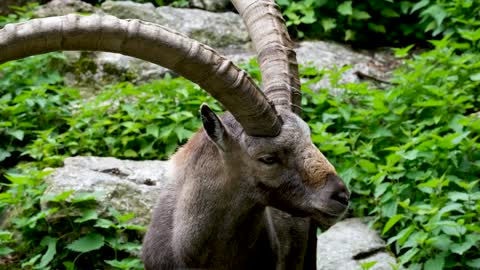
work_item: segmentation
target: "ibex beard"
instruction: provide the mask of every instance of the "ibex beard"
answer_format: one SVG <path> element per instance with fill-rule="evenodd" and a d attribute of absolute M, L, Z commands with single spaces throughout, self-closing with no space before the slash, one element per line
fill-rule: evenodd
<path fill-rule="evenodd" d="M 310 219 L 324 226 L 331 225 L 344 215 L 348 207 L 349 193 L 333 167 L 311 141 L 308 125 L 291 111 L 279 111 L 283 124 L 280 134 L 275 137 L 256 137 L 247 135 L 235 119 L 228 113 L 220 119 L 204 104 L 200 110 L 204 128 L 194 135 L 192 139 L 171 158 L 170 186 L 162 192 L 158 206 L 155 210 L 151 226 L 145 238 L 143 258 L 148 269 L 175 269 L 184 267 L 216 269 L 279 269 L 277 265 L 284 265 L 283 269 L 303 269 L 303 262 L 288 262 L 288 258 L 302 256 L 307 252 L 308 232 L 311 225 Z"/>

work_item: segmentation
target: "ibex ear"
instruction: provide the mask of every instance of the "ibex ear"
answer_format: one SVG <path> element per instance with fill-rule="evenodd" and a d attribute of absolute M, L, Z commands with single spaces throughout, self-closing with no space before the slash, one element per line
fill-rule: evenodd
<path fill-rule="evenodd" d="M 226 152 L 228 148 L 229 134 L 222 122 L 216 114 L 212 111 L 208 105 L 202 104 L 200 109 L 202 122 L 205 130 L 210 139 L 216 144 L 219 149 Z"/>

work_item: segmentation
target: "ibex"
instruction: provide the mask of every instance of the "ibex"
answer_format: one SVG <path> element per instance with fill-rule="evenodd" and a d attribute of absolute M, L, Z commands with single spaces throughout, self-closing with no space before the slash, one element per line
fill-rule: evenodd
<path fill-rule="evenodd" d="M 136 20 L 121 20 L 111 16 L 82 16 L 72 15 L 40 19 L 5 26 L 0 32 L 0 63 L 36 54 L 59 50 L 97 50 L 121 53 L 156 63 L 171 69 L 198 84 L 220 102 L 229 111 L 219 118 L 205 104 L 200 109 L 203 126 L 170 160 L 169 183 L 161 193 L 150 227 L 145 237 L 142 257 L 147 269 L 316 269 L 316 230 L 318 224 L 329 226 L 345 214 L 349 201 L 349 192 L 331 164 L 312 143 L 308 126 L 298 115 L 301 109 L 301 97 L 296 56 L 281 15 L 273 0 L 232 0 L 234 5 L 244 19 L 257 52 L 263 79 L 263 93 L 246 73 L 205 45 L 161 26 Z"/>

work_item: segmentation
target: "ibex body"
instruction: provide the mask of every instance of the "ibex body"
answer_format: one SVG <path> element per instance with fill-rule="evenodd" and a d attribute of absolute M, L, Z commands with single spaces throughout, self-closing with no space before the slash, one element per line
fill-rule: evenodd
<path fill-rule="evenodd" d="M 201 268 L 206 269 L 315 269 L 316 224 L 331 225 L 344 214 L 348 205 L 349 193 L 332 166 L 311 142 L 309 127 L 297 115 L 300 110 L 301 97 L 296 57 L 281 15 L 272 0 L 231 0 L 244 19 L 257 52 L 263 80 L 263 92 L 242 70 L 207 46 L 161 26 L 136 20 L 123 20 L 110 16 L 85 16 L 71 15 L 40 19 L 5 26 L 0 32 L 0 63 L 36 54 L 60 50 L 97 50 L 121 53 L 149 61 L 171 69 L 198 84 L 220 102 L 229 111 L 220 119 L 206 106 L 202 106 L 201 113 L 204 128 L 171 158 L 169 184 L 159 196 L 159 202 L 144 241 L 143 258 L 147 269 Z"/>
<path fill-rule="evenodd" d="M 197 133 L 171 160 L 171 186 L 161 194 L 158 207 L 154 213 L 152 224 L 145 238 L 143 258 L 147 269 L 201 268 L 206 269 L 313 269 L 315 262 L 315 239 L 316 228 L 308 217 L 313 217 L 316 221 L 329 225 L 344 213 L 348 200 L 348 192 L 330 164 L 311 142 L 308 126 L 296 115 L 287 111 L 281 113 L 283 121 L 282 131 L 278 136 L 271 138 L 249 136 L 229 114 L 221 121 L 206 107 L 202 107 L 202 117 L 205 129 Z"/>

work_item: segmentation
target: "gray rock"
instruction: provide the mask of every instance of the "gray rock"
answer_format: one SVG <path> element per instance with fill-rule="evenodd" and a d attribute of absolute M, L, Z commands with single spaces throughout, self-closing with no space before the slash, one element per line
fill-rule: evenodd
<path fill-rule="evenodd" d="M 65 15 L 73 13 L 93 13 L 97 10 L 93 6 L 85 2 L 78 0 L 52 0 L 46 4 L 41 6 L 33 12 L 35 17 L 45 17 Z"/>
<path fill-rule="evenodd" d="M 351 49 L 348 45 L 344 45 L 332 42 L 318 41 L 305 41 L 296 49 L 298 62 L 304 66 L 313 66 L 321 70 L 325 69 L 330 70 L 339 70 L 343 67 L 350 66 L 350 68 L 343 72 L 338 84 L 351 83 L 359 83 L 363 81 L 375 82 L 380 88 L 387 84 L 390 77 L 390 72 L 399 65 L 400 61 L 396 59 L 391 52 L 387 50 L 381 51 L 358 51 Z M 333 93 L 338 93 L 344 90 L 338 89 L 332 83 L 328 75 L 319 81 L 309 87 L 316 92 L 320 89 L 328 89 Z"/>
<path fill-rule="evenodd" d="M 70 51 L 65 53 L 67 61 L 67 67 L 64 72 L 65 83 L 71 87 L 79 88 L 83 94 L 81 96 L 92 96 L 89 94 L 94 94 L 103 89 L 107 85 L 115 84 L 124 81 L 128 81 L 135 84 L 139 84 L 144 82 L 163 78 L 166 73 L 171 73 L 171 71 L 158 65 L 135 58 L 115 53 L 103 52 L 86 52 Z"/>
<path fill-rule="evenodd" d="M 105 157 L 71 157 L 64 160 L 64 167 L 59 168 L 46 178 L 46 182 L 48 186 L 44 196 L 50 196 L 71 190 L 78 192 L 93 192 L 103 194 L 99 200 L 99 213 L 103 215 L 107 215 L 107 208 L 112 207 L 124 214 L 134 212 L 137 216 L 130 222 L 140 225 L 145 225 L 149 224 L 152 210 L 156 202 L 157 198 L 156 194 L 160 190 L 166 179 L 165 174 L 169 163 L 165 161 L 131 161 Z"/>
<path fill-rule="evenodd" d="M 102 4 L 101 8 L 103 12 L 116 16 L 123 19 L 139 19 L 163 25 L 215 48 L 233 47 L 248 47 L 250 40 L 245 26 L 240 16 L 232 12 L 216 13 L 195 9 L 177 8 L 164 6 L 156 8 L 150 3 L 144 4 L 136 3 L 128 1 L 108 1 Z"/>
<path fill-rule="evenodd" d="M 380 86 L 386 85 L 382 81 L 388 82 L 391 70 L 399 64 L 399 60 L 395 59 L 389 52 L 383 51 L 378 52 L 354 51 L 347 46 L 330 42 L 318 41 L 306 41 L 298 44 L 296 49 L 298 61 L 301 66 L 312 66 L 320 70 L 326 69 L 331 70 L 339 69 L 345 66 L 351 66 L 351 68 L 344 72 L 341 77 L 339 83 L 357 83 L 365 81 L 373 82 Z M 137 84 L 156 79 L 161 79 L 169 71 L 162 67 L 134 58 L 117 54 L 103 52 L 99 53 L 83 53 L 69 52 L 67 58 L 71 67 L 83 67 L 85 61 L 90 62 L 90 70 L 78 70 L 78 68 L 71 69 L 66 76 L 68 85 L 81 88 L 102 89 L 105 84 L 112 84 L 127 80 Z M 235 63 L 246 63 L 256 56 L 252 50 L 232 48 L 220 48 L 219 51 Z M 328 74 L 318 82 L 308 85 L 314 91 L 326 89 L 335 94 L 344 91 L 331 84 Z"/>
<path fill-rule="evenodd" d="M 334 225 L 329 229 L 318 236 L 317 247 L 317 269 L 322 270 L 357 270 L 362 269 L 362 264 L 373 262 L 377 262 L 369 270 L 392 270 L 397 264 L 396 259 L 385 250 L 386 244 L 378 235 L 375 231 L 371 229 L 358 218 L 351 218 L 340 222 Z"/>
<path fill-rule="evenodd" d="M 97 10 L 92 6 L 78 0 L 54 0 L 37 11 L 37 16 L 60 15 L 73 12 L 105 12 L 123 18 L 134 18 L 161 24 L 196 39 L 213 47 L 237 63 L 247 62 L 256 55 L 253 53 L 246 28 L 240 16 L 232 12 L 216 13 L 195 9 L 184 9 L 168 7 L 155 8 L 151 3 L 143 4 L 126 1 L 108 1 L 102 4 L 101 10 Z M 339 69 L 347 65 L 352 67 L 342 74 L 338 83 L 358 83 L 364 81 L 372 82 L 381 87 L 387 85 L 391 70 L 400 64 L 388 51 L 355 51 L 347 46 L 331 42 L 315 41 L 306 41 L 298 44 L 297 51 L 298 62 L 304 66 L 313 66 L 320 70 L 324 69 L 331 70 Z M 168 70 L 132 57 L 109 53 L 83 53 L 74 52 L 66 54 L 70 66 L 65 74 L 67 84 L 94 93 L 106 84 L 114 84 L 126 80 L 136 83 L 163 78 Z M 308 85 L 313 91 L 327 89 L 332 93 L 338 93 L 344 91 L 341 87 L 332 83 L 328 75 L 319 81 Z"/>
<path fill-rule="evenodd" d="M 164 21 L 161 16 L 157 13 L 153 4 L 151 3 L 137 3 L 129 1 L 105 1 L 101 6 L 101 10 L 106 13 L 117 17 L 123 19 L 138 19 L 159 24 L 163 24 Z"/>
<path fill-rule="evenodd" d="M 216 13 L 195 9 L 187 9 L 168 7 L 159 7 L 155 10 L 163 19 L 162 24 L 210 46 L 214 48 L 238 47 L 243 48 L 250 48 L 250 39 L 245 26 L 240 16 L 232 12 Z"/>
<path fill-rule="evenodd" d="M 189 2 L 191 7 L 193 7 L 210 11 L 218 12 L 225 11 L 230 2 L 229 0 L 190 0 Z"/>

